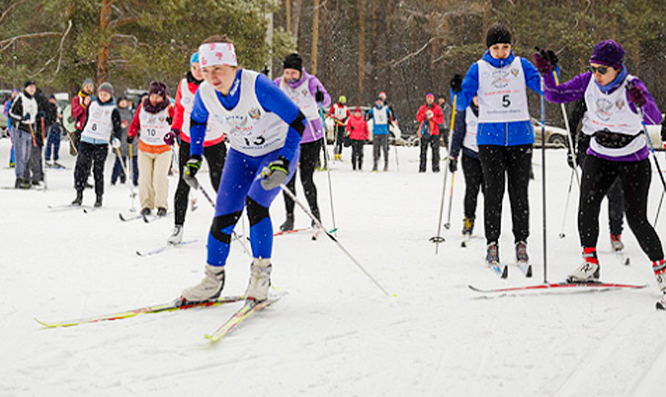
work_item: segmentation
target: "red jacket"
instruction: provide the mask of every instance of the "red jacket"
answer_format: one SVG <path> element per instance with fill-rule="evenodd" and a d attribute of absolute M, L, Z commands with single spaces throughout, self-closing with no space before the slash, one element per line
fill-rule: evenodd
<path fill-rule="evenodd" d="M 351 116 L 351 112 L 347 106 L 337 103 L 330 107 L 329 113 L 329 117 L 335 121 L 336 126 L 344 125 Z M 343 118 L 336 117 L 336 111 L 339 111 L 338 117 L 339 115 L 344 114 Z"/>
<path fill-rule="evenodd" d="M 427 104 L 422 105 L 419 109 L 416 116 L 417 121 L 420 123 L 419 129 L 417 131 L 418 137 L 421 138 L 424 124 L 427 120 L 429 123 L 429 131 L 430 135 L 439 135 L 439 125 L 444 122 L 444 116 L 442 110 L 438 105 L 433 103 L 433 105 L 429 107 Z M 433 116 L 428 120 L 426 114 L 429 109 L 433 112 Z"/>
<path fill-rule="evenodd" d="M 72 99 L 71 104 L 71 116 L 76 120 L 75 125 L 76 130 L 82 131 L 84 126 L 85 126 L 87 105 L 84 104 L 85 98 L 89 96 L 82 91 L 78 91 L 80 92 Z"/>
<path fill-rule="evenodd" d="M 349 131 L 349 138 L 353 140 L 367 140 L 369 136 L 369 132 L 367 124 L 363 116 L 359 117 L 353 116 L 348 119 L 346 127 L 347 131 Z"/>

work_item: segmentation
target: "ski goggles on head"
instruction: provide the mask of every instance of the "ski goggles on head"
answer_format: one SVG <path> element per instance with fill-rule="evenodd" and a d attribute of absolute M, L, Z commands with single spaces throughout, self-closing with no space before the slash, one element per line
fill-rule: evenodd
<path fill-rule="evenodd" d="M 596 67 L 592 66 L 588 66 L 588 70 L 593 74 L 597 73 L 598 71 L 601 75 L 605 75 L 608 71 L 609 67 L 607 66 L 600 66 Z"/>

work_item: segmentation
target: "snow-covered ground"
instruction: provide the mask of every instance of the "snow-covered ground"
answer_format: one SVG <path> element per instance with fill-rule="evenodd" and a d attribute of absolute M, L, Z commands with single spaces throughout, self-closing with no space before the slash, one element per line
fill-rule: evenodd
<path fill-rule="evenodd" d="M 543 282 L 541 151 L 534 151 L 535 180 L 531 187 L 531 236 L 528 249 L 535 267 L 535 277 L 527 281 L 514 265 L 507 280 L 500 280 L 484 266 L 485 240 L 475 237 L 467 249 L 460 246 L 464 179 L 457 173 L 451 230 L 441 229 L 447 240 L 439 246 L 439 254 L 428 239 L 436 234 L 444 174 L 417 174 L 418 148 L 398 148 L 400 168 L 397 172 L 393 147 L 390 172 L 369 173 L 371 152 L 367 146 L 365 172 L 351 172 L 348 149 L 331 171 L 338 240 L 393 297 L 385 295 L 332 241 L 325 237 L 313 242 L 306 233 L 275 238 L 273 283 L 289 295 L 246 322 L 214 345 L 202 337 L 225 321 L 240 304 L 140 316 L 125 320 L 46 330 L 33 319 L 57 321 L 171 301 L 184 288 L 200 281 L 206 256 L 205 243 L 213 211 L 199 195 L 199 210 L 188 213 L 185 238 L 199 241 L 149 257 L 138 257 L 134 251 L 161 247 L 172 228 L 171 218 L 149 223 L 119 221 L 118 212 L 128 213 L 130 202 L 127 185 L 110 186 L 111 155 L 107 166 L 104 208 L 87 214 L 80 210 L 53 212 L 47 206 L 67 204 L 74 198 L 72 163 L 65 144 L 60 153 L 67 170 L 48 171 L 48 191 L 0 190 L 0 374 L 0 396 L 12 396 L 588 396 L 663 396 L 666 362 L 666 315 L 653 309 L 659 295 L 649 263 L 629 231 L 623 234 L 632 266 L 621 266 L 610 251 L 605 207 L 599 246 L 603 280 L 649 284 L 644 290 L 486 297 L 468 289 L 468 284 L 484 287 L 522 285 Z M 563 218 L 570 173 L 563 150 L 547 151 L 548 281 L 560 281 L 581 260 L 575 223 L 577 190 L 575 186 L 567 215 Z M 251 261 L 235 242 L 228 262 L 226 294 L 243 294 Z M 332 227 L 327 173 L 316 173 L 324 224 Z M 14 186 L 14 172 L 8 168 L 9 140 L 0 140 L 0 186 Z M 506 201 L 500 255 L 508 264 L 513 261 L 513 240 Z M 654 215 L 661 188 L 655 173 L 650 198 L 650 220 Z M 283 199 L 279 196 L 271 210 L 276 228 L 284 219 Z M 297 209 L 297 226 L 309 226 L 309 220 Z M 92 205 L 95 194 L 87 189 L 83 204 Z M 482 235 L 482 202 L 475 235 Z M 663 237 L 666 226 L 663 219 L 657 228 Z M 558 238 L 564 218 L 566 238 Z M 200 177 L 210 191 L 207 174 Z M 172 193 L 176 178 L 169 180 Z"/>

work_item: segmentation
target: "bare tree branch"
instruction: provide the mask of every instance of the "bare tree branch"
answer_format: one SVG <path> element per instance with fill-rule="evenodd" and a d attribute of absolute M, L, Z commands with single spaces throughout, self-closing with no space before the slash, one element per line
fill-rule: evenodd
<path fill-rule="evenodd" d="M 4 10 L 0 16 L 0 25 L 3 23 L 13 9 L 26 2 L 28 0 L 22 0 L 10 5 L 5 11 Z"/>
<path fill-rule="evenodd" d="M 435 40 L 445 38 L 445 36 L 433 36 L 419 49 L 416 51 L 409 54 L 397 61 L 391 62 L 391 67 L 394 67 L 414 57 L 419 55 L 422 52 Z"/>
<path fill-rule="evenodd" d="M 61 36 L 63 34 L 59 32 L 42 32 L 38 33 L 34 33 L 30 34 L 20 35 L 0 41 L 0 45 L 3 48 L 0 48 L 0 52 L 4 52 L 8 48 L 15 42 L 18 40 L 27 39 L 47 37 Z"/>

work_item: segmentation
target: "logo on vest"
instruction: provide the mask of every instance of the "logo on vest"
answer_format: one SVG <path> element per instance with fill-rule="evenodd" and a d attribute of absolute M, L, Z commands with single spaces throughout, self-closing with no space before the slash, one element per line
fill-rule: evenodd
<path fill-rule="evenodd" d="M 252 119 L 256 120 L 260 118 L 261 114 L 261 112 L 259 108 L 253 108 L 249 110 L 248 114 Z"/>
<path fill-rule="evenodd" d="M 225 119 L 218 115 L 214 115 L 215 119 L 223 125 L 227 124 L 230 128 L 229 134 L 235 136 L 243 136 L 251 134 L 252 128 L 246 128 L 249 120 L 246 116 L 235 115 L 227 116 Z"/>
<path fill-rule="evenodd" d="M 612 109 L 616 106 L 612 102 L 604 98 L 597 98 L 595 102 L 596 106 L 595 114 L 603 121 L 609 121 L 612 115 Z"/>
<path fill-rule="evenodd" d="M 505 70 L 497 70 L 492 72 L 491 85 L 495 88 L 499 89 L 507 87 L 510 81 L 509 75 L 509 71 Z"/>
<path fill-rule="evenodd" d="M 515 68 L 514 68 L 510 70 L 511 74 L 515 77 L 517 77 L 519 73 L 519 69 Z"/>
<path fill-rule="evenodd" d="M 625 105 L 625 101 L 622 99 L 618 99 L 616 102 L 615 106 L 616 106 L 618 110 L 622 110 L 623 109 Z"/>

